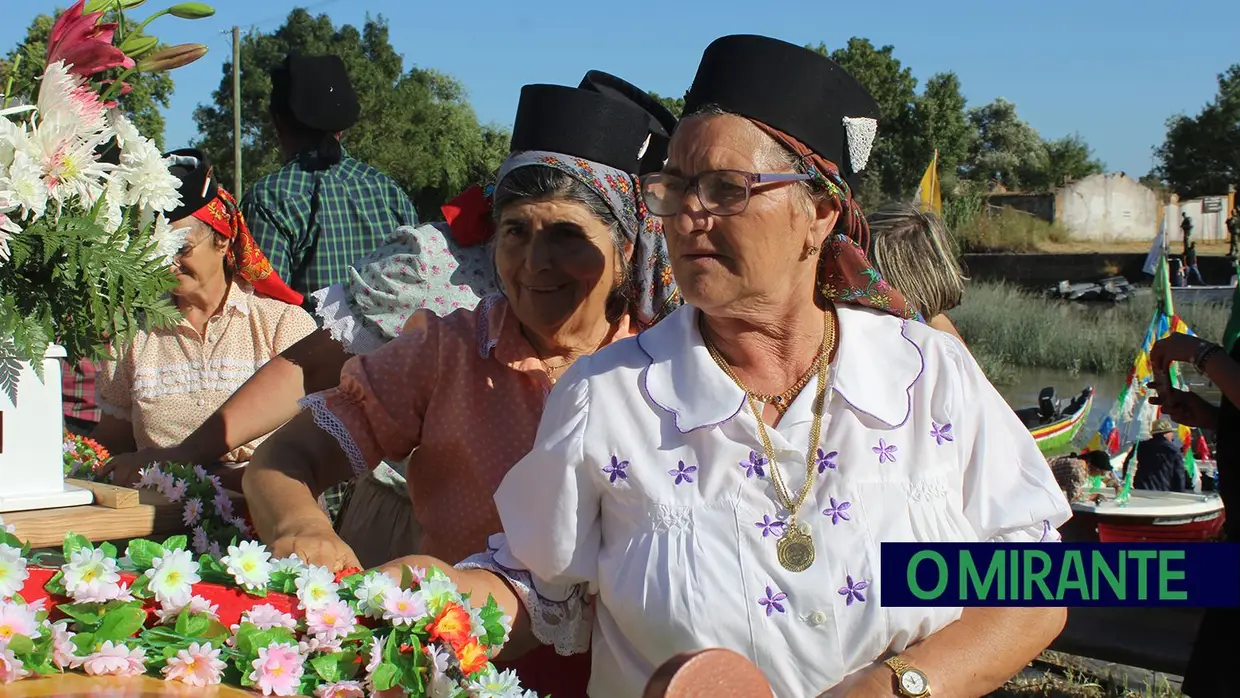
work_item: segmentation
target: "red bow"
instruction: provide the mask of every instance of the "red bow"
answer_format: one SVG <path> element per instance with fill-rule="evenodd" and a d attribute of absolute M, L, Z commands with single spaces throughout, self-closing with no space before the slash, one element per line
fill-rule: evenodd
<path fill-rule="evenodd" d="M 467 247 L 483 244 L 494 235 L 495 227 L 492 218 L 492 202 L 490 197 L 485 194 L 480 186 L 473 185 L 440 208 L 450 228 L 453 237 L 460 246 Z"/>

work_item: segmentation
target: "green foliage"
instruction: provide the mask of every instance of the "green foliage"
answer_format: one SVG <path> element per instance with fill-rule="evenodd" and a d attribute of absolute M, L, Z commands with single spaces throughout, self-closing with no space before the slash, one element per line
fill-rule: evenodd
<path fill-rule="evenodd" d="M 271 33 L 249 32 L 241 42 L 241 87 L 243 187 L 282 166 L 279 143 L 269 115 L 270 73 L 292 48 L 305 53 L 332 53 L 343 58 L 362 106 L 360 122 L 343 135 L 343 143 L 349 154 L 387 173 L 407 192 L 423 220 L 441 219 L 439 207 L 471 184 L 489 179 L 507 154 L 509 135 L 497 127 L 480 124 L 460 83 L 447 75 L 417 66 L 405 70 L 402 59 L 389 42 L 389 28 L 384 18 L 368 18 L 360 31 L 349 24 L 337 28 L 326 14 L 314 17 L 302 8 L 291 11 L 284 25 Z M 223 182 L 232 185 L 234 165 L 233 150 L 232 63 L 227 61 L 211 103 L 198 106 L 194 116 L 201 136 L 195 145 L 210 155 Z"/>
<path fill-rule="evenodd" d="M 1217 77 L 1218 91 L 1214 99 L 1195 116 L 1176 115 L 1167 121 L 1167 133 L 1163 144 L 1154 149 L 1156 164 L 1151 174 L 1183 198 L 1226 194 L 1229 184 L 1240 183 L 1240 63 L 1231 66 Z"/>
<path fill-rule="evenodd" d="M 662 96 L 655 92 L 651 91 L 649 95 L 666 107 L 673 115 L 679 118 L 683 115 L 685 100 L 683 96 L 675 98 Z"/>

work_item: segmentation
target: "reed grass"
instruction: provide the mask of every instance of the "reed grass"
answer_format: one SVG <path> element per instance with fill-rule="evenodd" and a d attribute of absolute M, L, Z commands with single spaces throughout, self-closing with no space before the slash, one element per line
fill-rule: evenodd
<path fill-rule="evenodd" d="M 1040 368 L 1099 374 L 1128 373 L 1152 317 L 1151 296 L 1118 304 L 1084 304 L 1052 299 L 1003 283 L 971 283 L 967 288 L 962 305 L 948 314 L 990 380 L 997 385 L 1010 384 L 1019 368 Z M 1176 311 L 1196 334 L 1215 341 L 1220 341 L 1230 313 L 1229 305 L 1199 304 L 1179 306 Z"/>
<path fill-rule="evenodd" d="M 1028 252 L 1040 251 L 1046 243 L 1067 243 L 1070 239 L 1069 233 L 1062 226 L 1045 221 L 1025 212 L 1006 207 L 991 207 L 980 192 L 966 192 L 945 200 L 943 207 L 943 219 L 956 238 L 959 253 Z"/>

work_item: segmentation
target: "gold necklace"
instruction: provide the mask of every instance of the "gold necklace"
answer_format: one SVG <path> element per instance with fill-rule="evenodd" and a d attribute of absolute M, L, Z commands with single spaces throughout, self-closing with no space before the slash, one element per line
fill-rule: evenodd
<path fill-rule="evenodd" d="M 784 533 L 777 542 L 777 558 L 782 566 L 792 572 L 804 571 L 812 565 L 815 557 L 813 541 L 807 528 L 798 527 L 797 520 L 798 512 L 812 488 L 815 471 L 815 458 L 821 431 L 821 424 L 826 400 L 828 356 L 835 340 L 835 330 L 831 313 L 827 311 L 824 315 L 824 335 L 819 354 L 816 359 L 818 383 L 813 409 L 813 419 L 808 449 L 806 457 L 807 467 L 805 482 L 794 501 L 783 481 L 757 400 L 736 375 L 703 330 L 702 335 L 709 352 L 716 363 L 745 394 L 750 408 L 758 423 L 759 434 L 772 474 L 772 481 L 778 501 L 789 513 L 790 517 Z"/>

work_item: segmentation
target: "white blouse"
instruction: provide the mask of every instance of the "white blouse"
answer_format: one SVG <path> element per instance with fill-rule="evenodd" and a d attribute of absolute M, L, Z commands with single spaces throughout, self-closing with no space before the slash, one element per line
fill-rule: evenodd
<path fill-rule="evenodd" d="M 685 305 L 649 331 L 578 360 L 550 395 L 532 452 L 511 469 L 494 497 L 506 532 L 492 537 L 488 553 L 474 556 L 459 566 L 489 568 L 514 580 L 538 638 L 565 654 L 593 648 L 591 698 L 637 698 L 655 669 L 677 653 L 722 646 L 745 654 L 763 670 L 779 698 L 842 695 L 851 677 L 959 619 L 961 608 L 886 608 L 882 606 L 880 542 L 1058 541 L 1056 530 L 1072 513 L 1036 443 L 957 339 L 922 324 L 855 307 L 839 306 L 838 352 L 829 376 L 830 391 L 815 459 L 815 481 L 798 518 L 810 526 L 817 558 L 806 572 L 788 572 L 777 561 L 776 544 L 789 514 L 778 505 L 755 419 L 742 392 L 712 360 L 697 328 L 696 309 Z M 816 378 L 795 399 L 776 428 L 767 428 L 784 482 L 794 497 L 804 483 Z"/>

